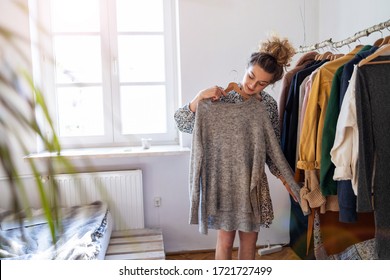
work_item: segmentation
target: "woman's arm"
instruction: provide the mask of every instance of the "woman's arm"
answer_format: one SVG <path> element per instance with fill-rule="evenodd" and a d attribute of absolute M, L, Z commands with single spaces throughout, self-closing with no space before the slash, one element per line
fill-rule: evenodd
<path fill-rule="evenodd" d="M 265 92 L 261 93 L 262 102 L 264 102 L 274 131 L 279 144 L 280 144 L 280 133 L 279 116 L 277 103 L 274 98 Z M 266 163 L 269 168 L 270 172 L 276 177 L 280 178 L 281 177 L 281 173 L 277 167 L 269 157 L 267 155 L 266 159 Z"/>
<path fill-rule="evenodd" d="M 266 95 L 262 95 L 262 99 L 266 102 L 266 107 L 270 117 L 271 123 L 275 133 L 277 139 L 280 145 L 280 135 L 279 116 L 277 104 L 275 100 L 269 95 L 268 94 Z M 298 202 L 299 201 L 297 195 L 293 191 L 277 167 L 269 156 L 267 154 L 266 161 L 266 162 L 272 174 L 280 179 L 287 190 L 296 202 Z"/>
<path fill-rule="evenodd" d="M 215 87 L 208 88 L 201 91 L 197 94 L 189 104 L 189 108 L 192 112 L 196 112 L 199 101 L 204 100 L 202 99 L 207 99 L 211 98 L 214 101 L 218 100 L 221 96 L 226 96 L 226 93 L 223 88 L 217 86 L 213 86 Z"/>
<path fill-rule="evenodd" d="M 176 110 L 174 117 L 176 124 L 176 126 L 181 132 L 193 134 L 192 133 L 195 121 L 195 113 L 190 110 L 189 105 L 190 104 L 187 104 L 182 107 Z"/>
<path fill-rule="evenodd" d="M 176 110 L 174 117 L 176 124 L 177 128 L 182 132 L 191 134 L 193 130 L 195 119 L 195 114 L 199 101 L 210 98 L 213 100 L 218 100 L 222 96 L 226 96 L 226 93 L 221 87 L 215 86 L 210 88 L 202 90 L 195 96 L 191 102 Z"/>

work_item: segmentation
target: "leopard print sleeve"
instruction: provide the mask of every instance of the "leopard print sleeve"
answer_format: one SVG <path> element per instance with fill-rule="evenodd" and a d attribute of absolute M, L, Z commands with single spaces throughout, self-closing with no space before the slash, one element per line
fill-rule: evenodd
<path fill-rule="evenodd" d="M 270 119 L 277 139 L 280 144 L 281 133 L 280 135 L 279 116 L 277 103 L 276 101 L 272 96 L 265 92 L 262 92 L 261 95 L 262 101 L 264 102 Z M 282 175 L 277 167 L 267 155 L 266 162 L 270 171 L 274 176 L 279 177 Z"/>
<path fill-rule="evenodd" d="M 182 132 L 192 134 L 194 126 L 195 120 L 195 113 L 190 110 L 189 108 L 189 104 L 187 104 L 182 107 L 176 110 L 174 117 L 176 123 L 176 127 Z"/>

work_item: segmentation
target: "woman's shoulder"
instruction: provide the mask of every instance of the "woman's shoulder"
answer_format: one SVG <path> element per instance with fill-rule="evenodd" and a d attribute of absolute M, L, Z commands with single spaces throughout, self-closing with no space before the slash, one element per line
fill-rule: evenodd
<path fill-rule="evenodd" d="M 266 105 L 277 105 L 277 102 L 271 95 L 264 91 L 263 90 L 260 94 L 262 100 L 266 103 L 268 104 Z"/>

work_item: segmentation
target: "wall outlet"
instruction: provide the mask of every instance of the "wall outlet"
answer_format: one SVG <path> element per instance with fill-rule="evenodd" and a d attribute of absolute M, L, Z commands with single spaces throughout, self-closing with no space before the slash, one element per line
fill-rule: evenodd
<path fill-rule="evenodd" d="M 156 207 L 160 207 L 161 205 L 161 197 L 155 197 L 154 200 L 154 206 Z"/>

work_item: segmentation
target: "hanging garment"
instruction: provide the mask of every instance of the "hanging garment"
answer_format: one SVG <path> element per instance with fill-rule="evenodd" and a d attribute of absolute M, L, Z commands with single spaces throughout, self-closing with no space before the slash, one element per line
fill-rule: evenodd
<path fill-rule="evenodd" d="M 304 79 L 308 76 L 314 71 L 322 65 L 329 61 L 327 59 L 322 61 L 316 61 L 312 64 L 308 64 L 306 68 L 297 72 L 294 76 L 292 80 L 285 109 L 283 121 L 283 129 L 281 135 L 281 143 L 283 152 L 292 169 L 295 170 L 297 160 L 296 159 L 297 136 L 298 124 L 299 119 L 298 118 L 299 112 L 300 86 Z"/>
<path fill-rule="evenodd" d="M 306 93 L 304 99 L 302 107 L 302 128 L 299 140 L 299 146 L 297 168 L 303 170 L 316 170 L 320 169 L 321 147 L 322 131 L 325 112 L 332 82 L 333 76 L 338 67 L 339 67 L 352 58 L 360 48 L 354 48 L 356 49 L 344 56 L 335 60 L 325 63 L 312 73 L 314 79 L 310 83 L 310 92 Z M 329 196 L 325 205 L 325 210 L 337 211 L 339 210 L 336 196 Z M 312 218 L 310 215 L 308 224 L 312 224 Z M 305 237 L 310 241 L 310 236 L 309 234 Z M 316 176 L 315 171 L 312 176 Z M 313 188 L 309 187 L 310 191 Z"/>
<path fill-rule="evenodd" d="M 297 159 L 297 144 L 299 133 L 297 133 L 300 110 L 300 85 L 305 76 L 310 74 L 323 64 L 327 62 L 327 60 L 319 61 L 314 60 L 313 56 L 313 60 L 300 67 L 298 71 L 295 69 L 293 77 L 291 78 L 290 86 L 287 92 L 287 100 L 284 107 L 281 137 L 281 146 L 284 154 L 291 168 L 295 170 Z M 303 259 L 312 257 L 312 254 L 307 255 L 306 241 L 306 236 L 308 221 L 308 217 L 304 215 L 299 204 L 295 202 L 290 198 L 291 205 L 290 208 L 290 227 L 289 231 L 290 237 L 290 246 L 298 256 L 299 256 Z M 281 106 L 279 112 L 282 109 Z"/>
<path fill-rule="evenodd" d="M 313 239 L 310 240 L 310 243 L 306 242 L 307 238 L 307 229 L 309 225 L 308 220 L 308 216 L 304 215 L 301 208 L 299 204 L 294 201 L 290 198 L 291 205 L 290 208 L 290 226 L 289 231 L 290 237 L 290 241 L 289 245 L 296 254 L 302 259 L 313 259 L 315 254 L 314 253 L 314 248 Z M 298 160 L 298 147 L 300 136 L 301 126 L 301 122 L 300 120 L 304 111 L 304 102 L 305 98 L 307 98 L 306 94 L 309 90 L 309 82 L 312 75 L 313 74 L 309 74 L 302 82 L 299 88 L 299 94 L 298 125 L 296 135 L 296 141 L 297 145 L 296 150 L 296 155 L 295 162 L 299 161 Z M 296 170 L 296 175 L 295 177 L 296 181 L 303 182 L 306 180 L 304 178 L 305 174 L 300 170 Z"/>
<path fill-rule="evenodd" d="M 255 96 L 246 101 L 236 104 L 232 104 L 202 100 L 198 105 L 193 135 L 190 168 L 190 224 L 199 224 L 199 231 L 204 234 L 208 234 L 208 229 L 216 229 L 250 231 L 259 231 L 261 226 L 269 226 L 273 219 L 273 209 L 269 192 L 268 184 L 264 184 L 266 156 L 270 157 L 277 166 L 281 174 L 294 192 L 295 196 L 299 197 L 300 186 L 294 181 L 293 173 L 284 157 L 264 105 Z"/>
<path fill-rule="evenodd" d="M 335 136 L 333 146 L 330 152 L 331 160 L 335 167 L 333 176 L 334 180 L 351 180 L 354 193 L 357 196 L 357 174 L 358 152 L 358 131 L 356 115 L 356 102 L 355 98 L 356 80 L 356 67 L 350 79 L 349 87 L 347 88 L 337 121 Z"/>
<path fill-rule="evenodd" d="M 356 199 L 356 195 L 353 193 L 351 181 L 347 179 L 341 179 L 334 180 L 333 176 L 335 171 L 335 166 L 331 160 L 331 154 L 330 152 L 334 144 L 336 131 L 337 121 L 343 101 L 345 95 L 352 75 L 354 65 L 358 63 L 364 58 L 374 52 L 377 48 L 370 45 L 365 45 L 351 60 L 340 67 L 336 72 L 333 81 L 331 93 L 329 99 L 325 117 L 322 143 L 321 168 L 320 179 L 321 189 L 324 195 L 328 195 L 337 194 L 340 210 L 339 212 L 340 222 L 357 222 Z"/>
<path fill-rule="evenodd" d="M 279 120 L 280 126 L 281 124 L 280 130 L 282 130 L 283 119 L 285 108 L 286 103 L 290 86 L 293 76 L 299 71 L 303 69 L 309 64 L 313 63 L 315 58 L 318 54 L 318 52 L 308 52 L 299 58 L 294 68 L 289 71 L 285 73 L 281 81 L 281 89 L 279 97 L 278 105 L 279 111 Z"/>
<path fill-rule="evenodd" d="M 390 212 L 390 178 L 388 175 L 390 168 L 390 148 L 388 144 L 390 137 L 390 124 L 389 120 L 390 96 L 389 92 L 390 86 L 390 56 L 380 56 L 373 60 L 376 64 L 365 64 L 357 68 L 356 87 L 356 111 L 359 135 L 358 188 L 357 205 L 358 211 L 365 212 L 374 210 L 376 231 L 375 235 L 376 241 L 376 248 L 379 259 L 390 259 L 390 220 L 388 216 Z"/>
<path fill-rule="evenodd" d="M 323 131 L 324 119 L 330 93 L 333 76 L 337 69 L 342 65 L 349 61 L 359 51 L 361 47 L 356 47 L 353 51 L 340 58 L 329 62 L 320 67 L 316 75 L 312 85 L 311 91 L 306 110 L 301 133 L 299 149 L 299 160 L 297 164 L 297 168 L 305 170 L 316 169 L 320 169 L 321 155 L 322 133 Z"/>
<path fill-rule="evenodd" d="M 336 181 L 333 180 L 334 166 L 331 161 L 330 156 L 330 151 L 333 145 L 334 141 L 335 132 L 335 128 L 337 124 L 337 118 L 339 110 L 339 102 L 341 78 L 343 70 L 344 65 L 343 65 L 337 69 L 334 75 L 332 82 L 331 90 L 327 106 L 325 111 L 325 117 L 323 131 L 323 136 L 321 146 L 320 180 L 321 190 L 322 194 L 326 196 L 329 195 L 337 195 L 337 186 Z"/>
<path fill-rule="evenodd" d="M 305 116 L 307 105 L 310 96 L 312 85 L 312 84 L 319 69 L 315 69 L 310 75 L 304 86 L 305 88 L 305 93 L 303 97 L 302 106 L 299 115 L 299 126 L 298 124 L 299 129 L 298 133 L 301 134 L 302 130 L 303 123 Z M 298 155 L 297 162 L 299 159 L 299 146 L 300 140 L 297 144 Z"/>
<path fill-rule="evenodd" d="M 298 160 L 299 153 L 299 144 L 301 128 L 301 124 L 300 120 L 302 117 L 304 102 L 307 90 L 307 84 L 310 79 L 312 74 L 314 71 L 304 79 L 299 87 L 299 95 L 298 114 L 297 123 L 296 140 L 296 144 L 295 151 L 296 149 L 295 162 L 299 161 Z"/>

